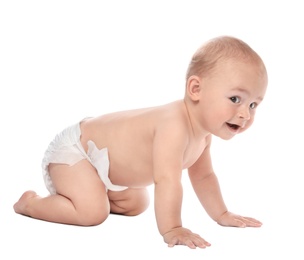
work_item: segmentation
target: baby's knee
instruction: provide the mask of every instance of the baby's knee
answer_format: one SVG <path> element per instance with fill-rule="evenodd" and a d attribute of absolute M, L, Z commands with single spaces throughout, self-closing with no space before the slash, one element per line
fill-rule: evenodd
<path fill-rule="evenodd" d="M 134 216 L 138 215 L 142 213 L 149 207 L 150 201 L 149 195 L 147 190 L 145 189 L 141 189 L 143 190 L 137 191 L 134 195 L 134 196 L 130 201 L 129 209 L 126 213 L 126 215 L 130 216 Z"/>
<path fill-rule="evenodd" d="M 104 222 L 108 217 L 110 213 L 110 207 L 106 205 L 100 206 L 95 206 L 97 205 L 89 207 L 88 207 L 80 212 L 79 217 L 79 224 L 83 226 L 93 226 L 98 225 Z"/>
<path fill-rule="evenodd" d="M 98 225 L 102 223 L 106 220 L 109 215 L 109 213 L 107 212 L 95 212 L 94 214 L 90 214 L 83 218 L 83 222 L 82 222 L 84 226 L 94 226 Z"/>
<path fill-rule="evenodd" d="M 141 189 L 137 195 L 136 193 L 136 198 L 133 202 L 134 209 L 129 212 L 132 213 L 134 214 L 132 215 L 138 215 L 142 213 L 149 207 L 150 201 L 149 194 L 147 190 L 145 189 Z"/>
<path fill-rule="evenodd" d="M 135 216 L 140 214 L 144 212 L 148 207 L 150 203 L 149 195 L 147 190 L 145 188 L 141 189 L 129 189 L 127 194 L 126 197 L 124 205 L 123 204 L 119 205 L 124 209 L 122 213 L 123 214 L 127 216 Z"/>

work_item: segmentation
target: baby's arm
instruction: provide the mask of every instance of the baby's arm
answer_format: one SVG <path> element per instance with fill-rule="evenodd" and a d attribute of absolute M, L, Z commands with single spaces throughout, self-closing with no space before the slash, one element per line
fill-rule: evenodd
<path fill-rule="evenodd" d="M 204 151 L 198 160 L 193 166 L 188 169 L 190 179 L 195 192 L 199 200 L 209 216 L 219 224 L 224 226 L 247 227 L 259 227 L 262 223 L 255 219 L 247 217 L 240 216 L 232 213 L 228 211 L 223 199 L 217 177 L 216 176 L 213 171 L 211 160 L 210 152 L 211 136 L 207 137 L 207 145 Z"/>
<path fill-rule="evenodd" d="M 154 136 L 153 155 L 153 166 L 155 189 L 155 211 L 158 228 L 160 233 L 163 237 L 165 242 L 170 246 L 181 244 L 193 248 L 199 247 L 204 248 L 211 245 L 198 235 L 183 227 L 181 217 L 181 209 L 183 192 L 181 182 L 182 167 L 184 151 L 187 144 L 187 140 L 185 140 L 185 134 L 179 129 L 175 127 L 171 130 L 169 126 L 160 127 Z"/>

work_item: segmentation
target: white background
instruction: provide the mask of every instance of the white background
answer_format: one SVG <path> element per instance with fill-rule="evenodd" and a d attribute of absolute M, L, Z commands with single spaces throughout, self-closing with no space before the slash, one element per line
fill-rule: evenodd
<path fill-rule="evenodd" d="M 304 50 L 303 29 L 304 19 L 300 1 L 291 0 L 287 1 L 192 1 L 65 1 L 0 1 L 0 102 L 1 123 L 0 206 L 0 259 L 153 259 L 157 258 L 222 259 L 304 259 L 303 246 L 303 166 L 301 162 L 303 154 L 303 70 Z M 255 124 L 246 132 L 230 141 L 215 139 L 212 149 L 214 167 L 219 179 L 225 200 L 230 210 L 236 213 L 255 217 L 265 224 L 259 229 L 241 229 L 220 227 L 208 217 L 194 195 L 185 172 L 183 181 L 184 185 L 183 224 L 213 244 L 210 248 L 192 250 L 182 246 L 168 248 L 157 231 L 152 204 L 146 212 L 139 216 L 131 218 L 111 215 L 103 225 L 92 227 L 78 227 L 44 222 L 15 214 L 12 206 L 25 190 L 34 189 L 42 195 L 47 195 L 41 175 L 40 165 L 44 150 L 57 132 L 87 116 L 92 116 L 115 111 L 163 104 L 183 97 L 186 70 L 192 54 L 205 41 L 218 35 L 231 35 L 241 38 L 254 48 L 264 60 L 269 72 L 269 87 L 264 103 L 258 108 Z M 149 189 L 153 201 L 153 188 Z"/>

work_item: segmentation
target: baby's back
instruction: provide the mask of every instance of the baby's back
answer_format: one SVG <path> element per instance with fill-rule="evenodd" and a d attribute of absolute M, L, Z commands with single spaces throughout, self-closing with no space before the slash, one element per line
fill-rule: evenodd
<path fill-rule="evenodd" d="M 112 182 L 117 185 L 121 185 L 131 187 L 141 187 L 153 184 L 152 165 L 153 138 L 157 127 L 167 120 L 183 121 L 183 114 L 184 106 L 182 100 L 162 106 L 125 111 L 108 114 L 86 120 L 81 125 L 82 136 L 81 141 L 85 149 L 87 149 L 86 142 L 91 139 L 99 149 L 106 147 L 108 148 L 110 164 L 110 171 L 109 175 Z"/>

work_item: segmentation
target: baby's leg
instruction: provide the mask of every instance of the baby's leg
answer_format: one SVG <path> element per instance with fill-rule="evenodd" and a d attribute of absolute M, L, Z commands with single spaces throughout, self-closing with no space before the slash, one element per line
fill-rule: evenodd
<path fill-rule="evenodd" d="M 108 191 L 108 195 L 110 202 L 110 207 L 111 213 L 122 214 L 122 215 L 133 216 L 138 215 L 143 212 L 148 208 L 149 204 L 149 196 L 148 191 L 144 188 L 136 189 L 132 188 L 128 188 L 128 189 L 121 191 L 118 192 L 114 191 Z"/>
<path fill-rule="evenodd" d="M 82 225 L 87 226 L 100 224 L 108 217 L 110 210 L 110 206 L 105 187 L 98 175 L 94 167 L 86 160 L 83 160 L 72 166 L 60 164 L 52 164 L 49 166 L 49 170 L 52 181 L 57 192 L 57 194 L 43 198 L 35 194 L 35 192 L 29 191 L 23 194 L 18 202 L 14 206 L 15 211 L 20 214 L 47 221 L 67 224 Z"/>

